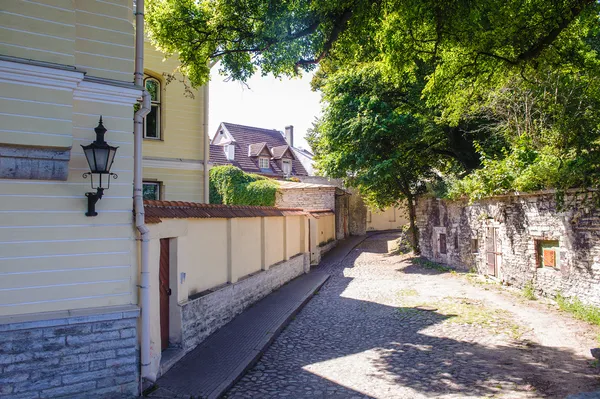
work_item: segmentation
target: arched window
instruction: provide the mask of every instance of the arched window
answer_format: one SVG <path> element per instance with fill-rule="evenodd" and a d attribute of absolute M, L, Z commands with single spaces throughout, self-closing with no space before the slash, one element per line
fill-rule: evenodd
<path fill-rule="evenodd" d="M 151 109 L 145 118 L 144 129 L 144 138 L 157 139 L 161 139 L 161 123 L 160 119 L 161 115 L 161 84 L 159 80 L 155 78 L 147 76 L 144 81 L 146 89 L 150 95 L 151 99 Z"/>

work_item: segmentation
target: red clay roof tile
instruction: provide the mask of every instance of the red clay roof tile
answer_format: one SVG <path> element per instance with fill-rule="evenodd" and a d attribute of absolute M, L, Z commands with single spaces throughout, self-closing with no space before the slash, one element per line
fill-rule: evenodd
<path fill-rule="evenodd" d="M 176 201 L 166 201 L 144 200 L 145 222 L 150 224 L 155 223 L 160 223 L 161 219 L 170 218 L 233 218 L 256 217 L 292 216 L 303 215 L 307 214 L 302 209 L 292 208 L 284 208 L 268 207 L 206 204 L 190 202 Z"/>

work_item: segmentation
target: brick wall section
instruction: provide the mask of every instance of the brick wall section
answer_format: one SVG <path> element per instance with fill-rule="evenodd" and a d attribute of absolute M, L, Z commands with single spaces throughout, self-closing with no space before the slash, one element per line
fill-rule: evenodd
<path fill-rule="evenodd" d="M 183 341 L 182 346 L 185 353 L 193 349 L 211 334 L 231 320 L 249 306 L 261 299 L 274 290 L 300 275 L 309 271 L 309 253 L 304 253 L 296 256 L 287 261 L 271 266 L 268 270 L 259 272 L 232 284 L 228 285 L 209 294 L 181 305 Z"/>
<path fill-rule="evenodd" d="M 138 392 L 138 357 L 136 349 L 138 310 L 127 310 L 118 312 L 38 321 L 7 324 L 0 324 L 0 398 L 6 399 L 29 398 L 126 398 L 135 397 Z"/>
<path fill-rule="evenodd" d="M 299 208 L 307 210 L 335 209 L 335 187 L 331 187 L 292 189 L 280 189 L 277 193 L 275 206 L 282 208 Z"/>
<path fill-rule="evenodd" d="M 419 228 L 422 255 L 435 261 L 447 264 L 462 270 L 476 269 L 480 274 L 488 274 L 486 255 L 486 228 L 491 227 L 497 228 L 499 247 L 501 254 L 498 278 L 521 289 L 528 282 L 533 283 L 538 294 L 552 296 L 559 292 L 566 296 L 576 296 L 586 302 L 600 306 L 600 210 L 585 204 L 583 196 L 568 195 L 565 202 L 568 206 L 563 210 L 557 209 L 554 193 L 490 198 L 470 204 L 464 201 L 447 201 L 421 197 L 417 206 L 417 224 Z M 539 256 L 535 240 L 559 240 L 558 256 L 560 268 L 539 267 Z M 440 253 L 439 246 L 440 233 L 446 234 L 447 255 Z M 473 239 L 477 239 L 478 249 L 472 247 Z"/>

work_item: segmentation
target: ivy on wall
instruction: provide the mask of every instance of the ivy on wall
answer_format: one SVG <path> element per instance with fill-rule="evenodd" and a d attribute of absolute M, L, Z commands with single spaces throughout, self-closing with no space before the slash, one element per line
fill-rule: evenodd
<path fill-rule="evenodd" d="M 265 206 L 274 206 L 275 202 L 278 185 L 275 181 L 259 175 L 246 173 L 234 166 L 230 165 L 223 165 L 211 168 L 209 177 L 210 191 L 210 204 L 240 205 Z"/>

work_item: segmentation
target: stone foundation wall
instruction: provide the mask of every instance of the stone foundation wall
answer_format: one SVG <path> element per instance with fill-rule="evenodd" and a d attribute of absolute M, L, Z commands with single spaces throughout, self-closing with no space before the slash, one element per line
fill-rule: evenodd
<path fill-rule="evenodd" d="M 589 206 L 584 200 L 584 196 L 567 195 L 565 210 L 558 209 L 554 194 L 540 194 L 498 197 L 483 200 L 470 204 L 464 201 L 448 201 L 421 197 L 417 206 L 417 224 L 419 228 L 421 252 L 424 256 L 434 261 L 447 264 L 462 270 L 475 269 L 481 274 L 494 274 L 488 267 L 489 246 L 492 242 L 489 228 L 495 228 L 497 251 L 497 268 L 495 274 L 497 278 L 511 285 L 522 288 L 529 283 L 533 284 L 538 294 L 552 296 L 559 292 L 566 296 L 576 296 L 585 302 L 600 305 L 600 210 Z M 559 241 L 555 253 L 558 267 L 542 267 L 541 241 Z M 442 253 L 440 241 L 445 236 L 446 254 Z"/>
<path fill-rule="evenodd" d="M 262 271 L 196 299 L 187 302 L 181 305 L 182 319 L 182 331 L 183 335 L 182 346 L 185 353 L 193 349 L 211 334 L 231 320 L 249 306 L 261 299 L 284 284 L 300 275 L 309 271 L 309 253 L 303 253 L 283 262 L 271 266 L 268 270 Z"/>
<path fill-rule="evenodd" d="M 81 315 L 32 321 L 19 321 L 15 318 L 0 320 L 0 398 L 7 398 L 128 398 L 137 396 L 139 385 L 138 377 L 137 330 L 137 319 L 139 311 L 133 307 L 124 307 L 120 310 L 109 309 L 104 313 L 89 314 L 89 310 L 79 311 Z"/>
<path fill-rule="evenodd" d="M 322 257 L 336 246 L 337 246 L 338 241 L 333 241 L 322 246 L 318 246 L 314 249 L 313 254 L 313 259 L 311 260 L 311 264 L 314 265 L 318 265 L 321 261 Z"/>

